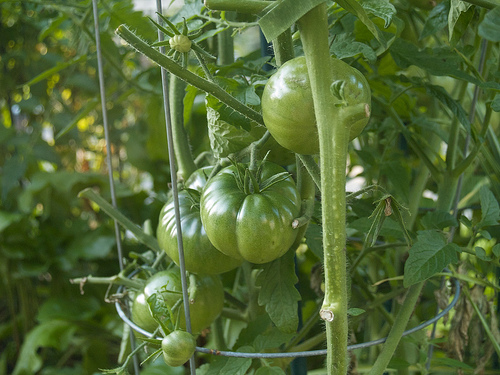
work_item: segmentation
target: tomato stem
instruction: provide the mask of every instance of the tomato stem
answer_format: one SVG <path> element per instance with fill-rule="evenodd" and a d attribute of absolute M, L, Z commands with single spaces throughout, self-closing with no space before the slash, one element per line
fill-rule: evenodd
<path fill-rule="evenodd" d="M 233 96 L 226 92 L 223 88 L 216 84 L 191 72 L 146 43 L 129 29 L 125 25 L 121 25 L 116 29 L 116 34 L 129 44 L 133 48 L 173 74 L 195 87 L 215 97 L 225 104 L 237 111 L 246 117 L 264 126 L 262 117 L 260 113 L 247 106 Z"/>
<path fill-rule="evenodd" d="M 345 187 L 349 129 L 346 119 L 351 115 L 341 106 L 335 106 L 341 102 L 332 95 L 331 88 L 333 77 L 328 41 L 328 25 L 326 4 L 324 3 L 312 9 L 299 20 L 299 27 L 312 91 L 320 145 L 321 180 L 325 287 L 325 295 L 321 313 L 326 325 L 327 347 L 327 374 L 346 374 L 349 367 L 349 359 L 347 350 L 348 340 L 348 307 L 346 245 L 346 206 Z"/>
<path fill-rule="evenodd" d="M 183 102 L 185 94 L 186 83 L 174 75 L 170 75 L 169 94 L 170 110 L 172 126 L 172 134 L 174 142 L 174 150 L 178 167 L 177 175 L 180 179 L 185 180 L 196 170 L 196 167 L 189 143 L 188 135 L 184 127 L 184 120 L 183 111 L 184 107 Z"/>

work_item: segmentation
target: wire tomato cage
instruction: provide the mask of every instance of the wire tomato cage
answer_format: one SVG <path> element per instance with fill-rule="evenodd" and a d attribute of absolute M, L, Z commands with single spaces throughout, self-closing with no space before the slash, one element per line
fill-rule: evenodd
<path fill-rule="evenodd" d="M 167 75 L 167 71 L 161 67 L 162 90 L 164 102 L 164 110 L 171 178 L 172 191 L 176 223 L 179 255 L 179 265 L 181 272 L 181 282 L 186 325 L 186 330 L 191 333 L 190 311 L 184 255 L 179 209 L 177 182 L 174 147 L 170 117 L 169 98 Z M 111 159 L 112 155 L 106 107 L 106 92 L 103 69 L 103 61 L 100 37 L 98 6 L 98 0 L 92 0 L 99 83 L 103 123 L 107 154 L 106 159 L 108 170 L 112 207 L 117 208 L 115 189 Z M 252 353 L 246 352 L 223 351 L 201 347 L 196 347 L 196 352 L 221 356 L 245 358 L 292 358 L 322 356 L 327 354 L 327 349 L 295 352 Z M 403 337 L 411 334 L 434 324 L 451 310 L 457 303 L 460 295 L 460 282 L 452 277 L 455 289 L 454 297 L 447 307 L 432 318 L 404 332 Z M 114 303 L 119 317 L 133 330 L 147 337 L 152 338 L 154 334 L 143 329 L 132 322 L 118 301 Z M 115 219 L 114 225 L 120 271 L 124 269 L 120 231 L 118 223 Z M 384 343 L 387 337 L 367 342 L 349 345 L 348 350 L 360 349 Z M 189 362 L 190 373 L 193 375 L 197 374 L 193 355 Z M 162 15 L 162 7 L 161 0 L 155 0 L 157 13 Z M 140 373 L 139 364 L 135 355 L 134 357 L 134 370 L 136 375 Z M 158 29 L 158 38 L 160 42 L 164 40 L 163 32 Z M 131 330 L 130 337 L 133 350 L 135 346 L 133 332 Z M 117 292 L 122 293 L 126 287 L 120 286 Z M 164 22 L 158 15 L 157 21 L 160 25 Z M 130 278 L 135 275 L 136 270 L 129 275 Z M 160 47 L 160 52 L 164 53 L 164 47 Z M 449 270 L 443 270 L 451 274 Z"/>

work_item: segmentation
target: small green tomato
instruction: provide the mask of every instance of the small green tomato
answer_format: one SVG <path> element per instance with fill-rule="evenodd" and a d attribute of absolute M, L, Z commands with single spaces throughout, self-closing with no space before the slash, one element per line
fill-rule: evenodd
<path fill-rule="evenodd" d="M 163 339 L 161 344 L 164 360 L 167 365 L 174 367 L 180 366 L 187 362 L 194 354 L 196 347 L 196 341 L 193 335 L 185 331 L 177 330 L 169 334 Z"/>
<path fill-rule="evenodd" d="M 183 53 L 189 52 L 191 48 L 192 42 L 187 36 L 183 35 L 174 35 L 173 37 L 169 39 L 169 41 L 170 47 L 176 51 Z"/>

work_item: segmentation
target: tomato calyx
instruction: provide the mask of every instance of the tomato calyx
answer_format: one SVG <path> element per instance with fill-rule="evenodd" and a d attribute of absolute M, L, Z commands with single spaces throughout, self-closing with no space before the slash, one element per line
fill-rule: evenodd
<path fill-rule="evenodd" d="M 247 195 L 254 194 L 259 194 L 268 189 L 275 184 L 285 180 L 291 175 L 287 172 L 282 172 L 272 176 L 262 181 L 262 168 L 265 161 L 262 161 L 259 165 L 256 171 L 252 171 L 251 167 L 230 160 L 236 169 L 236 173 L 233 174 L 239 189 Z"/>

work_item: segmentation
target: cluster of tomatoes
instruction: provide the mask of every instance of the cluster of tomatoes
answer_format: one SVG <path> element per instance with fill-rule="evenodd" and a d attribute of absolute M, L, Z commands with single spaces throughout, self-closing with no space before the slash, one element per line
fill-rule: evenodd
<path fill-rule="evenodd" d="M 190 310 L 192 331 L 195 335 L 211 324 L 222 310 L 224 299 L 223 287 L 218 275 L 229 271 L 241 265 L 243 261 L 259 264 L 268 263 L 282 256 L 296 240 L 298 230 L 292 227 L 292 222 L 300 214 L 301 196 L 291 176 L 279 165 L 265 161 L 256 165 L 236 163 L 221 170 L 209 179 L 214 167 L 204 167 L 194 172 L 184 183 L 184 188 L 179 191 L 178 200 L 184 252 L 185 268 L 189 272 Z M 265 125 L 275 140 L 286 149 L 302 154 L 316 154 L 320 151 L 312 97 L 305 58 L 298 57 L 282 65 L 266 84 L 262 98 L 262 111 Z M 176 267 L 156 273 L 148 282 L 143 292 L 137 295 L 134 301 L 132 315 L 136 324 L 151 332 L 159 325 L 151 315 L 147 300 L 153 293 L 161 293 L 168 306 L 175 306 L 181 298 L 180 270 Z M 371 99 L 367 81 L 360 72 L 339 60 L 333 58 L 331 65 L 337 82 L 342 82 L 342 93 L 343 105 L 369 104 Z M 162 346 L 165 361 L 174 367 L 183 364 L 191 357 L 195 349 L 194 336 L 185 332 L 184 309 L 179 307 L 172 318 L 180 320 L 180 330 L 175 330 L 163 339 Z M 175 263 L 179 265 L 177 231 L 174 201 L 170 200 L 161 210 L 157 232 L 159 245 Z M 349 124 L 350 138 L 358 137 L 369 119 L 363 119 L 353 124 Z"/>

